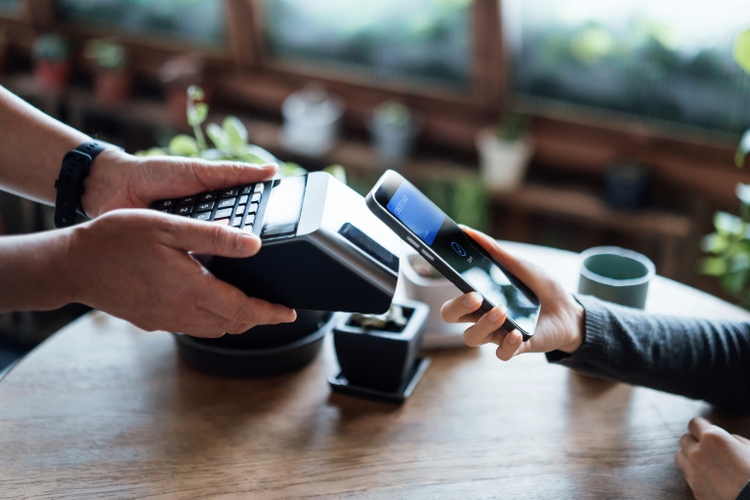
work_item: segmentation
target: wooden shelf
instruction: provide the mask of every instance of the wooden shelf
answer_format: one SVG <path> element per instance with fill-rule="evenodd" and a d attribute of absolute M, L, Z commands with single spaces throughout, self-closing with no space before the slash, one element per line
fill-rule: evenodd
<path fill-rule="evenodd" d="M 647 209 L 632 211 L 621 210 L 610 207 L 603 199 L 595 194 L 574 188 L 560 188 L 529 184 L 525 184 L 515 191 L 508 193 L 496 193 L 491 196 L 494 205 L 582 223 L 599 229 L 616 231 L 642 238 L 646 237 L 685 238 L 690 236 L 692 229 L 692 223 L 689 217 L 661 210 Z"/>

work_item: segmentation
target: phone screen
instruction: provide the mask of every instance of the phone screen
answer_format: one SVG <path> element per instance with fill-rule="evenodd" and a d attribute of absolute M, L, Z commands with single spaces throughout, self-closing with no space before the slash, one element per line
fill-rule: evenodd
<path fill-rule="evenodd" d="M 508 315 L 518 326 L 529 334 L 533 333 L 540 309 L 538 299 L 525 285 L 500 264 L 488 258 L 485 251 L 465 234 L 462 229 L 449 218 L 425 196 L 407 181 L 402 181 L 386 204 L 387 210 L 391 213 L 425 243 L 466 281 L 494 305 L 504 305 L 508 311 Z"/>

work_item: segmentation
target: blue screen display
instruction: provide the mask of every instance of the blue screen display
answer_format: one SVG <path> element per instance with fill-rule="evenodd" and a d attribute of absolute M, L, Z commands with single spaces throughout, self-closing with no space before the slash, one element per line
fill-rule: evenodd
<path fill-rule="evenodd" d="M 409 183 L 404 182 L 399 187 L 387 205 L 388 210 L 424 241 L 429 245 L 432 244 L 445 219 L 444 215 L 426 198 Z"/>

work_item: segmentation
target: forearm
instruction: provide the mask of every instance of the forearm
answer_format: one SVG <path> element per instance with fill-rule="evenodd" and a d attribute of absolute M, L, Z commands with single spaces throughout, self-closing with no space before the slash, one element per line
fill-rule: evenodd
<path fill-rule="evenodd" d="M 717 406 L 735 411 L 750 412 L 750 350 L 750 323 L 738 323 L 658 316 L 612 305 L 587 297 L 578 297 L 586 310 L 585 338 L 581 347 L 569 357 L 557 352 L 548 354 L 548 359 L 565 365 L 580 372 L 704 400 Z"/>
<path fill-rule="evenodd" d="M 0 188 L 45 204 L 54 204 L 55 194 L 54 182 L 59 174 L 62 159 L 66 152 L 91 138 L 53 119 L 14 95 L 0 85 L 0 164 Z"/>
<path fill-rule="evenodd" d="M 73 230 L 67 229 L 20 236 L 5 236 L 0 239 L 0 312 L 30 310 L 48 310 L 60 307 L 72 301 L 74 293 L 74 283 L 67 275 L 69 242 Z"/>

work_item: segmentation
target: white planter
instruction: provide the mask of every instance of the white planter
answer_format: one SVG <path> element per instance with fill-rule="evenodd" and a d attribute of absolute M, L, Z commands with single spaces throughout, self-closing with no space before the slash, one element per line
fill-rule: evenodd
<path fill-rule="evenodd" d="M 279 138 L 282 145 L 289 151 L 312 157 L 317 157 L 323 155 L 332 149 L 338 140 L 340 124 L 345 108 L 342 100 L 336 96 L 326 93 L 322 89 L 314 88 L 306 88 L 292 94 L 286 98 L 282 106 L 282 112 L 284 119 L 283 127 Z"/>
<path fill-rule="evenodd" d="M 483 129 L 477 134 L 476 143 L 480 160 L 480 173 L 485 184 L 490 191 L 500 192 L 514 190 L 522 184 L 530 158 L 533 154 L 533 144 L 530 137 L 526 136 L 513 142 L 501 141 L 495 135 L 493 129 Z"/>
<path fill-rule="evenodd" d="M 378 125 L 371 117 L 365 121 L 367 127 L 370 132 L 373 144 L 377 152 L 379 164 L 383 167 L 398 170 L 410 156 L 416 139 L 422 129 L 415 122 L 411 122 L 407 127 L 400 128 L 386 127 Z"/>
<path fill-rule="evenodd" d="M 460 290 L 453 284 L 445 278 L 425 278 L 419 275 L 412 267 L 410 262 L 415 258 L 422 258 L 409 247 L 404 244 L 402 252 L 402 258 L 400 268 L 400 279 L 408 299 L 419 301 L 428 305 L 429 311 L 425 324 L 425 332 L 422 342 L 422 349 L 433 349 L 463 347 L 467 347 L 463 339 L 463 332 L 470 324 L 452 324 L 444 322 L 440 315 L 440 309 L 444 303 L 461 295 Z"/>

